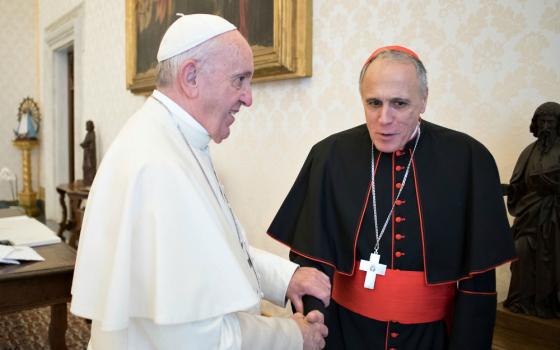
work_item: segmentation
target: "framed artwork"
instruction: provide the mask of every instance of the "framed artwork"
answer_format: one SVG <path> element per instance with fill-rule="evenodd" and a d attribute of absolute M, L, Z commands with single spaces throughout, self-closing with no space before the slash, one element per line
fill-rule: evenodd
<path fill-rule="evenodd" d="M 235 25 L 248 41 L 252 48 L 255 68 L 254 82 L 312 76 L 312 0 L 126 0 L 126 54 L 127 88 L 137 94 L 148 94 L 155 88 L 155 68 L 157 63 L 156 56 L 160 40 L 168 27 L 177 19 L 176 13 L 207 13 L 219 15 L 227 19 Z"/>

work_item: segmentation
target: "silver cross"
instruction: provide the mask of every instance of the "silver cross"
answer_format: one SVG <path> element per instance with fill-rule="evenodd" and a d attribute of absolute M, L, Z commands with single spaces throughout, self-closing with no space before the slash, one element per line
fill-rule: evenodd
<path fill-rule="evenodd" d="M 379 263 L 380 259 L 380 254 L 371 253 L 370 260 L 361 260 L 359 269 L 362 271 L 366 271 L 366 277 L 364 283 L 364 287 L 370 289 L 374 289 L 375 282 L 376 278 L 376 275 L 385 275 L 386 269 L 386 265 Z"/>

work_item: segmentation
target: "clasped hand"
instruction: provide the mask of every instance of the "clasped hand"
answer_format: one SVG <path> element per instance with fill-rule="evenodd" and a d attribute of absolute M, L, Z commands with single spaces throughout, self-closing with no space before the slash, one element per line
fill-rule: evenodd
<path fill-rule="evenodd" d="M 309 267 L 298 267 L 295 271 L 289 283 L 286 294 L 297 312 L 302 313 L 304 312 L 302 298 L 305 295 L 309 295 L 321 300 L 326 307 L 330 304 L 331 284 L 327 275 L 317 269 Z"/>
<path fill-rule="evenodd" d="M 316 310 L 309 312 L 306 317 L 303 314 L 298 312 L 293 315 L 292 318 L 297 324 L 302 334 L 303 340 L 303 350 L 319 350 L 325 347 L 325 338 L 328 334 L 328 330 L 324 323 L 324 317 L 322 313 Z"/>
<path fill-rule="evenodd" d="M 322 313 L 316 310 L 309 312 L 305 317 L 303 314 L 303 306 L 302 297 L 305 295 L 310 295 L 322 301 L 326 308 L 330 302 L 331 287 L 330 280 L 325 274 L 314 268 L 304 267 L 299 267 L 294 273 L 291 279 L 286 293 L 296 311 L 292 318 L 296 322 L 302 333 L 304 345 L 303 350 L 316 350 L 323 349 L 325 345 L 325 338 L 328 334 L 328 330 L 324 323 L 324 317 Z"/>

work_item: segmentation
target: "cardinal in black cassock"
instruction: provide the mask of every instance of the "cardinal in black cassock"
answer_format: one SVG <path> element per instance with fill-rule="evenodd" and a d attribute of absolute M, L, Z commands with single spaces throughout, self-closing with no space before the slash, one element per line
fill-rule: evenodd
<path fill-rule="evenodd" d="M 324 313 L 329 332 L 325 348 L 338 350 L 385 349 L 491 349 L 496 308 L 495 267 L 516 258 L 505 210 L 496 163 L 488 150 L 472 137 L 425 121 L 420 118 L 425 109 L 428 93 L 425 67 L 414 52 L 398 45 L 377 49 L 365 63 L 360 78 L 360 88 L 366 116 L 366 124 L 330 136 L 313 147 L 291 190 L 269 228 L 268 234 L 291 247 L 290 258 L 301 265 L 319 268 L 330 276 L 333 285 L 331 305 L 327 308 L 313 297 L 304 298 L 306 313 L 316 308 Z"/>

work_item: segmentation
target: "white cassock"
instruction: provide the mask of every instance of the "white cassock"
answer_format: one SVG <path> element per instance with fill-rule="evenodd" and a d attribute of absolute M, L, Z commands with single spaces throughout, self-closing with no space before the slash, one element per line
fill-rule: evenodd
<path fill-rule="evenodd" d="M 250 266 L 236 231 L 233 213 L 229 209 L 213 169 L 208 149 L 209 137 L 205 129 L 175 103 L 156 90 L 139 111 L 129 119 L 105 155 L 90 191 L 80 239 L 72 290 L 71 313 L 93 320 L 89 349 L 301 349 L 303 342 L 298 326 L 292 319 L 259 316 L 261 297 L 284 306 L 287 286 L 297 265 L 267 252 L 249 248 L 260 283 Z M 180 133 L 186 137 L 201 165 L 194 158 Z M 245 241 L 245 234 L 238 222 L 241 240 Z M 202 165 L 212 187 L 204 176 Z"/>

